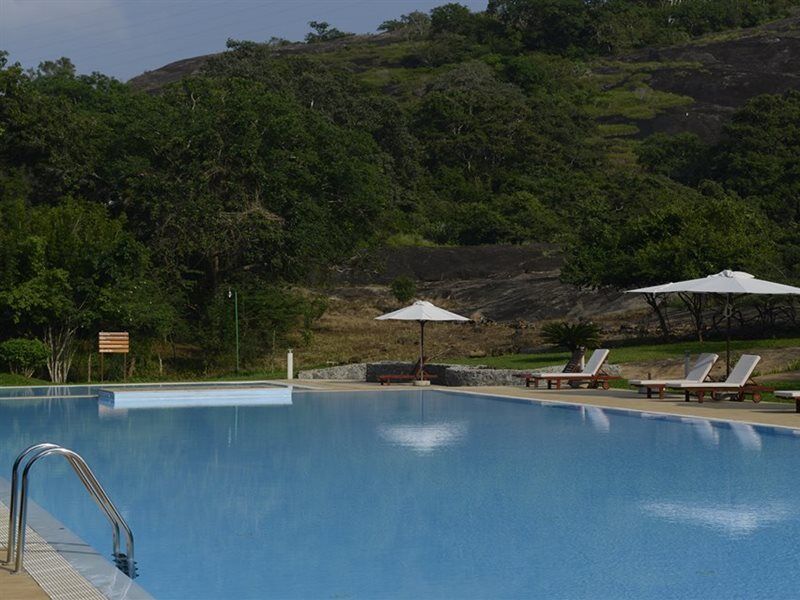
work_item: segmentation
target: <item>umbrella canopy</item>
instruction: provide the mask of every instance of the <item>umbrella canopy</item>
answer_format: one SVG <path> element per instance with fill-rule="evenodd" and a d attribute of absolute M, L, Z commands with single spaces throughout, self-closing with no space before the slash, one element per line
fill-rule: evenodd
<path fill-rule="evenodd" d="M 786 295 L 791 294 L 800 295 L 800 288 L 759 279 L 748 273 L 740 271 L 725 270 L 718 273 L 701 278 L 630 290 L 625 293 L 661 294 L 676 293 L 717 294 L 726 296 L 725 316 L 727 320 L 726 362 L 728 372 L 730 372 L 730 329 L 733 298 L 738 295 L 749 294 L 772 295 Z"/>
<path fill-rule="evenodd" d="M 424 376 L 424 326 L 427 321 L 469 321 L 470 319 L 443 309 L 438 307 L 431 303 L 426 301 L 416 301 L 411 305 L 401 309 L 376 317 L 376 320 L 395 320 L 416 321 L 420 323 L 420 356 L 419 379 L 422 380 Z"/>
<path fill-rule="evenodd" d="M 800 288 L 759 279 L 748 273 L 740 271 L 725 270 L 721 272 L 701 278 L 631 290 L 626 293 L 644 293 L 659 294 L 676 292 L 716 294 L 752 294 L 775 295 L 800 294 Z"/>
<path fill-rule="evenodd" d="M 469 321 L 469 319 L 460 315 L 448 311 L 438 307 L 427 301 L 416 301 L 411 305 L 375 318 L 377 320 L 399 320 L 422 321 Z"/>

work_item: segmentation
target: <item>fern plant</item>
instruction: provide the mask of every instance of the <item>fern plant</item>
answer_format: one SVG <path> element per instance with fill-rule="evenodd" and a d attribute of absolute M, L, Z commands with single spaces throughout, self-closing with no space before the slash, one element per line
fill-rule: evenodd
<path fill-rule="evenodd" d="M 601 327 L 591 322 L 582 321 L 573 323 L 563 322 L 551 322 L 542 327 L 542 337 L 545 342 L 567 349 L 571 352 L 571 357 L 567 366 L 567 371 L 572 371 L 579 368 L 588 348 L 597 348 L 600 343 Z"/>

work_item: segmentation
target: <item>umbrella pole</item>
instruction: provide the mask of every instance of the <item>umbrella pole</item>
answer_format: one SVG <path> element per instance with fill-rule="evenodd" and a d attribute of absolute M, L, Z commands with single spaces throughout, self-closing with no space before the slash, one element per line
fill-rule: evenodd
<path fill-rule="evenodd" d="M 424 378 L 424 329 L 425 321 L 420 320 L 420 358 L 419 379 L 421 382 Z"/>
<path fill-rule="evenodd" d="M 730 362 L 731 357 L 730 348 L 730 340 L 731 318 L 732 311 L 731 300 L 731 295 L 727 293 L 725 310 L 726 316 L 726 378 L 730 373 Z"/>

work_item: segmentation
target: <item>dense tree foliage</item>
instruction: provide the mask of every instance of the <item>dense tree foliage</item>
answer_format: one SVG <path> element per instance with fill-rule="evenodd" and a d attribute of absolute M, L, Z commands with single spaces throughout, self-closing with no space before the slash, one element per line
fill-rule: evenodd
<path fill-rule="evenodd" d="M 556 242 L 566 250 L 565 280 L 582 285 L 623 287 L 701 275 L 724 268 L 740 268 L 797 282 L 800 275 L 800 93 L 755 98 L 731 118 L 721 142 L 709 146 L 690 134 L 651 136 L 637 144 L 632 164 L 610 160 L 596 118 L 602 90 L 587 81 L 585 60 L 647 45 L 680 41 L 702 33 L 755 24 L 784 14 L 791 0 L 584 1 L 580 0 L 492 0 L 482 13 L 451 2 L 426 14 L 414 12 L 380 26 L 399 43 L 390 53 L 397 79 L 370 81 L 343 54 L 302 53 L 282 39 L 262 44 L 230 40 L 228 51 L 208 61 L 203 72 L 148 95 L 100 74 L 78 75 L 67 58 L 48 62 L 29 72 L 0 58 L 0 338 L 38 338 L 47 344 L 50 377 L 65 380 L 77 348 L 93 339 L 99 328 L 131 330 L 143 346 L 139 367 L 181 341 L 201 349 L 207 368 L 231 348 L 232 306 L 226 292 L 235 288 L 243 305 L 244 358 L 251 362 L 287 343 L 308 342 L 311 325 L 323 313 L 325 305 L 292 285 L 323 281 L 330 268 L 391 236 L 443 244 Z M 307 43 L 329 42 L 346 34 L 316 21 Z"/>

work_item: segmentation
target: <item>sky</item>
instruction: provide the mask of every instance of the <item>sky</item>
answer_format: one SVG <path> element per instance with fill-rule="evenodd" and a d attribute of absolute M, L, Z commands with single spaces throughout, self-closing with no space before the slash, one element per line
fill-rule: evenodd
<path fill-rule="evenodd" d="M 26 67 L 34 67 L 44 60 L 69 57 L 81 73 L 101 72 L 124 81 L 147 70 L 152 70 L 179 59 L 222 51 L 228 38 L 264 41 L 274 36 L 301 41 L 309 29 L 308 20 L 326 21 L 341 30 L 359 33 L 375 32 L 381 22 L 417 10 L 427 11 L 448 1 L 406 0 L 0 0 L 0 49 L 8 51 L 12 62 L 17 61 Z M 459 0 L 473 10 L 485 10 L 486 0 Z"/>

